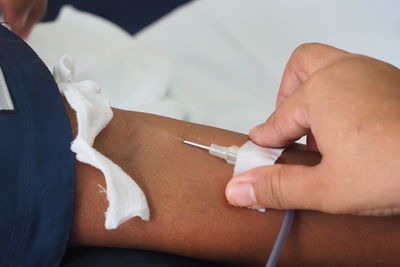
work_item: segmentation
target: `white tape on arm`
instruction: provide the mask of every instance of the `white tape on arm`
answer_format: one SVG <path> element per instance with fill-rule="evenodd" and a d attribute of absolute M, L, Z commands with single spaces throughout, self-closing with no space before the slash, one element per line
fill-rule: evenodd
<path fill-rule="evenodd" d="M 247 170 L 257 167 L 262 166 L 273 165 L 283 152 L 284 148 L 270 148 L 262 147 L 257 145 L 251 141 L 247 141 L 244 145 L 241 146 L 238 153 L 236 162 L 234 170 L 234 175 L 236 175 Z"/>
<path fill-rule="evenodd" d="M 251 141 L 247 141 L 244 145 L 241 146 L 238 152 L 235 166 L 234 171 L 234 175 L 236 175 L 253 168 L 261 166 L 266 166 L 275 164 L 276 160 L 280 157 L 284 149 L 280 148 L 270 148 L 262 147 L 257 145 Z M 265 209 L 261 208 L 262 209 L 256 209 L 261 212 L 265 212 Z"/>

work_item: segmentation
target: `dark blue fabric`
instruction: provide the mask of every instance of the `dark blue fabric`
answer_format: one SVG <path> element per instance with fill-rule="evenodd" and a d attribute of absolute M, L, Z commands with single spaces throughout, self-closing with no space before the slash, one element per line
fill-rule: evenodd
<path fill-rule="evenodd" d="M 57 16 L 61 7 L 64 5 L 73 5 L 75 8 L 95 14 L 111 21 L 132 34 L 134 34 L 176 8 L 190 1 L 188 0 L 145 0 L 147 1 L 139 0 L 116 0 L 110 1 L 88 0 L 49 0 L 47 13 L 44 19 L 45 21 L 54 20 Z"/>
<path fill-rule="evenodd" d="M 126 249 L 119 248 L 85 247 L 76 247 L 74 248 L 69 248 L 60 267 L 86 267 L 90 266 L 103 267 L 132 267 L 136 266 L 143 267 L 184 267 L 188 266 L 193 267 L 228 267 L 228 265 L 223 265 L 218 263 L 195 259 L 160 252 Z"/>
<path fill-rule="evenodd" d="M 71 131 L 67 115 L 56 84 L 50 72 L 33 50 L 22 40 L 2 26 L 0 26 L 0 64 L 10 91 L 15 108 L 14 112 L 0 113 L 0 266 L 57 266 L 62 258 L 68 241 L 72 221 L 75 193 L 75 162 L 73 153 L 70 151 Z"/>

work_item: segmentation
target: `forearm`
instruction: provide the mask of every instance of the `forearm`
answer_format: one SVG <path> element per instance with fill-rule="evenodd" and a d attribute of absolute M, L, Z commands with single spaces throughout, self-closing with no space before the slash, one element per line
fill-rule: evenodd
<path fill-rule="evenodd" d="M 109 231 L 104 229 L 104 213 L 108 204 L 104 194 L 100 193 L 97 184 L 105 186 L 103 176 L 98 170 L 83 164 L 77 163 L 77 192 L 76 207 L 72 239 L 73 244 L 151 249 L 189 256 L 233 263 L 260 264 L 265 263 L 279 229 L 283 216 L 283 212 L 269 211 L 263 214 L 253 210 L 235 208 L 228 205 L 224 195 L 225 187 L 232 175 L 232 166 L 219 159 L 209 156 L 205 151 L 182 145 L 182 138 L 206 144 L 240 145 L 248 139 L 245 135 L 209 127 L 146 114 L 114 110 L 115 117 L 96 139 L 95 148 L 119 165 L 133 177 L 146 194 L 151 210 L 151 222 L 144 222 L 137 218 L 132 219 L 120 226 L 117 230 Z M 334 216 L 311 212 L 298 212 L 280 261 L 284 265 L 295 264 L 314 264 L 351 265 L 368 262 L 378 264 L 383 262 L 392 263 L 400 261 L 398 254 L 400 242 L 399 217 L 375 218 L 344 216 Z M 297 149 L 291 149 L 284 153 L 281 159 L 284 163 L 315 164 L 319 162 L 319 155 Z"/>

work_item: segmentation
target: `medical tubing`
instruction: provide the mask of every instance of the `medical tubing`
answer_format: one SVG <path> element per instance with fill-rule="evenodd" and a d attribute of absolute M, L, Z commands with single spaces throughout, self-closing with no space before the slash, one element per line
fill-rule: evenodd
<path fill-rule="evenodd" d="M 280 230 L 276 239 L 272 250 L 267 262 L 266 267 L 275 267 L 279 259 L 284 243 L 289 232 L 293 221 L 294 215 L 294 210 L 286 210 L 284 218 Z M 206 149 L 209 149 L 209 154 L 226 160 L 227 163 L 235 165 L 236 164 L 237 156 L 239 151 L 239 147 L 235 146 L 226 147 L 212 144 L 208 147 L 198 144 L 184 140 L 184 144 L 185 143 Z"/>
<path fill-rule="evenodd" d="M 278 261 L 286 238 L 290 230 L 293 221 L 294 215 L 294 210 L 288 210 L 285 212 L 285 216 L 278 235 L 273 247 L 272 251 L 267 262 L 266 267 L 275 267 Z"/>

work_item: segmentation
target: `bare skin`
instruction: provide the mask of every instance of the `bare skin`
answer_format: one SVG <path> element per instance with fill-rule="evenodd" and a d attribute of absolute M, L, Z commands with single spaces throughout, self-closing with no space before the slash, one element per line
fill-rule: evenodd
<path fill-rule="evenodd" d="M 35 23 L 41 20 L 45 13 L 47 8 L 48 0 L 0 0 L 0 9 L 3 13 L 4 19 L 10 26 L 13 32 L 23 38 L 27 38 L 33 27 Z"/>
<path fill-rule="evenodd" d="M 162 251 L 192 257 L 233 264 L 261 266 L 266 262 L 283 218 L 283 212 L 271 210 L 264 213 L 244 208 L 236 208 L 229 205 L 224 194 L 225 188 L 232 175 L 232 166 L 217 158 L 211 157 L 204 151 L 182 144 L 181 139 L 184 138 L 206 144 L 215 143 L 223 145 L 240 145 L 249 139 L 246 135 L 210 127 L 147 114 L 125 111 L 114 109 L 114 118 L 97 138 L 94 146 L 130 174 L 144 191 L 148 199 L 151 211 L 151 219 L 148 223 L 134 217 L 115 230 L 109 231 L 104 228 L 104 213 L 108 205 L 105 194 L 99 192 L 98 184 L 105 186 L 103 175 L 94 168 L 78 162 L 76 166 L 77 170 L 77 190 L 75 215 L 71 238 L 71 246 L 79 245 L 132 248 Z M 336 216 L 313 212 L 297 212 L 294 224 L 284 248 L 280 261 L 283 266 L 302 265 L 346 266 L 369 265 L 398 265 L 400 261 L 400 231 L 399 226 L 400 216 L 379 218 L 350 216 Z M 292 147 L 279 159 L 283 163 L 292 163 L 314 165 L 319 162 L 320 157 L 317 153 L 306 151 L 301 147 Z M 74 133 L 76 133 L 76 124 L 73 112 L 67 107 Z"/>

